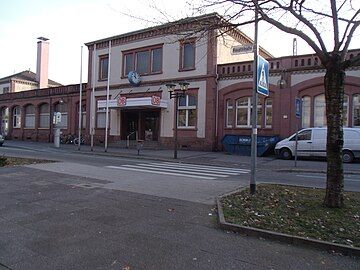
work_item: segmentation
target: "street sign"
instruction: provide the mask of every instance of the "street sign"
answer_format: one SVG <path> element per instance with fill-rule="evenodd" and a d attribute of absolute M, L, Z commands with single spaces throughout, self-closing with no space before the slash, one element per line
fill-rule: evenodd
<path fill-rule="evenodd" d="M 257 77 L 257 92 L 260 94 L 267 96 L 269 95 L 269 62 L 265 59 L 259 55 L 258 58 Z"/>
<path fill-rule="evenodd" d="M 253 44 L 245 44 L 243 45 L 233 46 L 231 49 L 231 54 L 234 55 L 243 54 L 252 53 L 253 51 Z"/>
<path fill-rule="evenodd" d="M 295 98 L 295 114 L 297 118 L 300 118 L 301 116 L 301 99 L 299 98 Z"/>

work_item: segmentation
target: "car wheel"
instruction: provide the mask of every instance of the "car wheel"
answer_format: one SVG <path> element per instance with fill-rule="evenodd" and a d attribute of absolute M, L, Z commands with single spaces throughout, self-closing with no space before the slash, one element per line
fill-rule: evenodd
<path fill-rule="evenodd" d="M 286 160 L 288 160 L 292 158 L 292 154 L 290 150 L 286 148 L 282 148 L 284 149 L 281 149 L 280 154 L 280 158 Z"/>
<path fill-rule="evenodd" d="M 342 158 L 344 163 L 350 163 L 354 160 L 354 156 L 351 151 L 345 150 L 344 152 L 343 150 Z"/>

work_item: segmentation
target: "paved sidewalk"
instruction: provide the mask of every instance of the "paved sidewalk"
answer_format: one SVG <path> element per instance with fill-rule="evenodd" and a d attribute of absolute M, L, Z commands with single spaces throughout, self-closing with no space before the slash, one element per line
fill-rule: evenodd
<path fill-rule="evenodd" d="M 214 218 L 215 214 L 209 205 L 130 192 L 90 187 L 97 183 L 102 184 L 101 180 L 42 171 L 24 167 L 0 168 L 0 261 L 6 268 L 0 265 L 0 269 L 25 270 L 51 270 L 128 269 L 160 270 L 165 269 L 247 269 L 251 270 L 278 269 L 359 269 L 360 261 L 356 258 L 341 256 L 314 249 L 303 248 L 255 238 L 242 236 L 217 229 Z"/>
<path fill-rule="evenodd" d="M 250 157 L 230 154 L 223 152 L 215 152 L 180 150 L 178 152 L 178 159 L 174 160 L 173 155 L 174 151 L 170 149 L 161 149 L 157 150 L 145 149 L 140 150 L 139 156 L 137 150 L 117 147 L 109 147 L 105 153 L 103 146 L 95 146 L 92 152 L 89 145 L 81 145 L 80 151 L 76 145 L 68 144 L 61 144 L 59 148 L 55 148 L 52 143 L 29 142 L 23 141 L 6 141 L 4 147 L 13 147 L 43 151 L 50 151 L 71 152 L 92 155 L 103 155 L 157 160 L 175 161 L 188 163 L 192 163 L 208 165 L 214 165 L 244 168 L 250 168 Z M 258 170 L 298 171 L 319 172 L 326 172 L 327 165 L 325 160 L 311 160 L 299 159 L 296 168 L 294 160 L 282 160 L 272 156 L 268 157 L 257 157 L 257 166 Z M 350 174 L 360 174 L 360 161 L 350 164 L 344 164 L 344 172 Z"/>

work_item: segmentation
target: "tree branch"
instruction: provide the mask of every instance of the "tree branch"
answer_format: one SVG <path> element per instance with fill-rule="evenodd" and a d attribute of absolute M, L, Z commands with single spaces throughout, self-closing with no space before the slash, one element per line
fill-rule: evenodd
<path fill-rule="evenodd" d="M 337 52 L 339 51 L 340 44 L 339 43 L 339 31 L 338 18 L 336 5 L 336 1 L 334 0 L 330 0 L 331 6 L 332 16 L 334 32 L 334 48 L 333 50 Z"/>
<path fill-rule="evenodd" d="M 346 69 L 350 67 L 357 66 L 359 66 L 360 64 L 360 55 L 358 55 L 350 59 L 344 61 L 342 65 L 344 69 Z"/>

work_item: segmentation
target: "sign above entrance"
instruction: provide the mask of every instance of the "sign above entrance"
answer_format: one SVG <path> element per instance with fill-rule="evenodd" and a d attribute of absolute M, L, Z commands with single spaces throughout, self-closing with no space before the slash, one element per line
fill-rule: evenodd
<path fill-rule="evenodd" d="M 117 100 L 118 107 L 119 106 L 126 106 L 127 98 L 125 97 L 119 97 Z"/>
<path fill-rule="evenodd" d="M 108 107 L 111 108 L 137 108 L 135 107 L 142 108 L 167 108 L 168 104 L 166 100 L 160 99 L 162 98 L 155 96 L 151 96 L 153 97 L 132 98 L 120 97 L 119 99 L 109 100 L 108 103 Z M 106 100 L 100 100 L 96 103 L 99 109 L 103 108 L 106 108 Z M 123 98 L 122 100 L 120 99 Z"/>
<path fill-rule="evenodd" d="M 151 99 L 151 104 L 155 106 L 159 106 L 161 103 L 161 98 L 157 96 L 152 96 Z"/>

